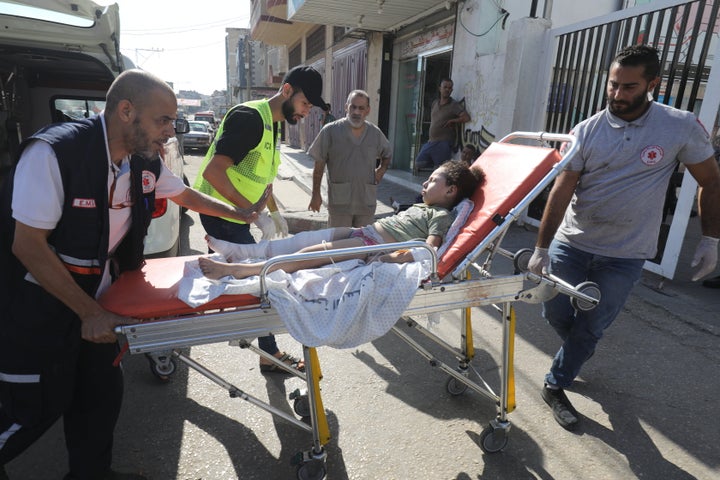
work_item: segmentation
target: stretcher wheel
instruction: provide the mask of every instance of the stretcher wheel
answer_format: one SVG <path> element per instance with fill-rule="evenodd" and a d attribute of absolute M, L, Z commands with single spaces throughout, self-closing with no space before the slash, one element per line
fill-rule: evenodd
<path fill-rule="evenodd" d="M 462 382 L 461 382 L 454 377 L 449 377 L 446 383 L 446 389 L 448 393 L 454 396 L 458 396 L 463 394 L 467 390 L 468 386 Z"/>
<path fill-rule="evenodd" d="M 309 400 L 307 395 L 297 396 L 294 400 L 293 409 L 297 415 L 303 418 L 308 418 L 311 416 Z"/>
<path fill-rule="evenodd" d="M 167 362 L 160 363 L 155 361 L 151 355 L 146 355 L 149 362 L 149 367 L 152 374 L 157 378 L 162 381 L 168 381 L 170 376 L 175 372 L 177 368 L 177 364 L 174 358 L 170 358 Z"/>
<path fill-rule="evenodd" d="M 480 439 L 480 446 L 484 453 L 496 453 L 502 450 L 507 445 L 508 439 L 506 430 L 502 429 L 497 429 L 490 425 L 481 432 Z"/>
<path fill-rule="evenodd" d="M 513 257 L 513 262 L 515 273 L 526 273 L 529 269 L 529 262 L 534 252 L 534 249 L 524 248 L 526 249 L 521 249 L 516 252 Z"/>
<path fill-rule="evenodd" d="M 323 460 L 309 460 L 298 465 L 297 470 L 297 480 L 324 480 L 326 477 L 326 468 Z"/>
<path fill-rule="evenodd" d="M 601 292 L 599 286 L 593 282 L 587 281 L 579 284 L 574 288 L 579 292 L 592 297 L 598 300 L 601 298 Z M 596 305 L 586 301 L 571 297 L 571 304 L 576 310 L 583 311 L 588 311 L 594 309 Z"/>

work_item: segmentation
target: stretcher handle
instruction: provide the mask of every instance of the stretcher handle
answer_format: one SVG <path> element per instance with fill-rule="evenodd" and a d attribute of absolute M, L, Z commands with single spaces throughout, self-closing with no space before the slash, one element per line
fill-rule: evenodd
<path fill-rule="evenodd" d="M 502 143 L 508 143 L 517 139 L 527 139 L 545 142 L 564 142 L 572 146 L 577 140 L 573 135 L 547 132 L 539 131 L 541 132 L 531 132 L 519 131 L 517 132 L 513 132 L 502 138 L 499 142 Z"/>
<path fill-rule="evenodd" d="M 569 297 L 574 308 L 584 311 L 588 311 L 593 309 L 599 304 L 601 295 L 599 286 L 593 282 L 584 282 L 575 286 L 552 274 L 545 274 L 541 276 L 529 271 L 525 273 L 527 279 L 538 284 L 542 283 L 548 285 L 560 293 Z"/>
<path fill-rule="evenodd" d="M 580 310 L 587 311 L 593 309 L 599 304 L 601 293 L 599 286 L 594 282 L 586 281 L 574 286 L 553 274 L 548 274 L 538 275 L 529 271 L 529 262 L 533 253 L 533 249 L 525 248 L 517 251 L 513 256 L 513 262 L 516 272 L 521 272 L 525 274 L 527 279 L 539 285 L 542 283 L 552 288 L 557 292 L 569 296 L 574 307 Z"/>
<path fill-rule="evenodd" d="M 269 269 L 275 265 L 313 259 L 342 257 L 363 254 L 379 253 L 403 249 L 420 248 L 424 248 L 430 253 L 432 265 L 431 279 L 434 281 L 438 278 L 437 269 L 437 255 L 435 249 L 430 245 L 423 241 L 416 240 L 412 241 L 392 243 L 368 246 L 347 248 L 313 252 L 307 252 L 276 256 L 266 261 L 259 274 L 260 280 L 260 296 L 262 305 L 267 302 L 267 295 L 266 278 Z"/>

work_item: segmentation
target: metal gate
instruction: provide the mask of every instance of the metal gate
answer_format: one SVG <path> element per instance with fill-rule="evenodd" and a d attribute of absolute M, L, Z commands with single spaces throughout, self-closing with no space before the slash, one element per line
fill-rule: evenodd
<path fill-rule="evenodd" d="M 720 1 L 707 0 L 666 2 L 675 5 L 562 34 L 556 36 L 557 47 L 551 82 L 551 89 L 546 120 L 546 130 L 556 132 L 566 132 L 577 123 L 589 117 L 606 106 L 605 89 L 609 65 L 616 53 L 625 46 L 642 43 L 656 47 L 661 52 L 662 80 L 654 92 L 657 101 L 674 107 L 697 112 L 708 80 L 709 68 L 707 64 L 711 41 L 716 30 Z"/>
<path fill-rule="evenodd" d="M 544 129 L 551 132 L 568 132 L 576 124 L 604 108 L 606 104 L 605 90 L 609 65 L 616 53 L 625 46 L 642 43 L 656 47 L 661 53 L 661 81 L 654 93 L 655 99 L 659 102 L 696 113 L 708 128 L 713 127 L 718 109 L 720 72 L 712 70 L 713 59 L 720 51 L 718 36 L 720 0 L 661 0 L 570 26 L 551 30 L 548 37 L 549 46 L 548 71 L 544 78 L 550 78 Z M 673 278 L 693 202 L 696 184 L 691 176 L 678 174 L 676 178 L 681 188 L 670 224 L 664 223 L 661 233 L 658 257 L 646 263 L 645 268 L 668 278 Z"/>

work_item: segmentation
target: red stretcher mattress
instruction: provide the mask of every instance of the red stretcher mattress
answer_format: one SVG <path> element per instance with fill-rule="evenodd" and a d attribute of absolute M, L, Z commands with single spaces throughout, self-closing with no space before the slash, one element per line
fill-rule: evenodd
<path fill-rule="evenodd" d="M 474 207 L 465 224 L 439 261 L 438 268 L 439 277 L 443 278 L 459 265 L 462 261 L 498 224 L 492 220 L 497 214 L 504 219 L 512 208 L 519 204 L 562 158 L 559 152 L 552 148 L 529 146 L 507 143 L 492 143 L 472 165 L 471 168 L 482 168 L 487 176 L 484 187 L 476 190 L 471 198 L 474 203 Z"/>
<path fill-rule="evenodd" d="M 123 273 L 110 287 L 98 301 L 106 310 L 125 316 L 143 319 L 174 317 L 218 309 L 235 308 L 259 304 L 258 298 L 250 295 L 224 295 L 197 308 L 192 308 L 178 298 L 178 286 L 183 274 L 185 262 L 196 260 L 197 256 L 189 256 L 148 259 L 141 269 Z"/>

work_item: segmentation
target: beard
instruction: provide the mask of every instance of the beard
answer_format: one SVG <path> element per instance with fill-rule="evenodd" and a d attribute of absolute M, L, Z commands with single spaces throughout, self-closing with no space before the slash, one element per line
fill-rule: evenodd
<path fill-rule="evenodd" d="M 641 114 L 648 102 L 647 97 L 647 92 L 632 98 L 629 102 L 619 102 L 615 100 L 607 99 L 608 107 L 611 113 L 617 116 L 631 116 L 634 114 Z"/>
<path fill-rule="evenodd" d="M 283 102 L 281 106 L 283 116 L 288 124 L 293 125 L 297 124 L 297 120 L 295 117 L 295 111 L 291 98 Z"/>
<path fill-rule="evenodd" d="M 355 119 L 349 115 L 348 114 L 347 119 L 348 121 L 353 128 L 359 128 L 363 126 L 364 124 L 364 119 L 362 118 L 357 118 Z"/>
<path fill-rule="evenodd" d="M 139 119 L 137 119 L 133 122 L 132 131 L 126 139 L 126 143 L 130 146 L 131 153 L 139 155 L 149 159 L 152 158 L 160 153 L 158 148 L 154 143 L 150 141 L 148 134 L 141 128 Z"/>

